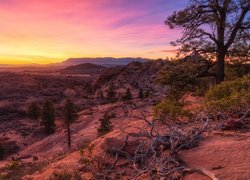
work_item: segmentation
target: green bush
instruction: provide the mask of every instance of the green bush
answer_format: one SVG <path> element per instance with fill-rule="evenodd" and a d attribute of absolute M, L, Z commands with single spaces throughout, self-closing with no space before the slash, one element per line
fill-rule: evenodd
<path fill-rule="evenodd" d="M 99 119 L 100 123 L 100 127 L 98 129 L 98 136 L 101 136 L 106 134 L 111 131 L 112 131 L 112 126 L 111 119 L 115 117 L 115 114 L 111 114 L 105 113 L 103 116 L 103 118 Z"/>
<path fill-rule="evenodd" d="M 76 172 L 70 172 L 66 170 L 62 170 L 64 171 L 57 171 L 52 174 L 49 178 L 49 180 L 75 180 L 80 179 L 80 177 L 78 173 Z"/>
<path fill-rule="evenodd" d="M 248 108 L 250 105 L 250 75 L 231 81 L 227 81 L 223 82 L 219 85 L 217 85 L 213 87 L 207 92 L 205 96 L 206 102 L 207 107 L 212 110 L 215 111 L 227 111 L 234 110 L 242 108 Z"/>
<path fill-rule="evenodd" d="M 154 117 L 160 120 L 161 121 L 165 122 L 166 120 L 169 121 L 173 121 L 175 122 L 179 120 L 179 118 L 190 117 L 191 115 L 189 111 L 183 109 L 183 107 L 184 105 L 178 101 L 170 99 L 163 101 L 157 105 L 156 106 L 154 109 Z"/>
<path fill-rule="evenodd" d="M 204 95 L 204 94 L 208 87 L 210 83 L 213 83 L 214 79 L 207 75 L 212 75 L 212 72 L 209 72 L 209 67 L 211 67 L 212 63 L 203 59 L 198 60 L 196 61 L 191 59 L 187 60 L 183 59 L 180 60 L 174 61 L 167 64 L 161 71 L 157 79 L 157 80 L 160 84 L 169 85 L 170 85 L 171 88 L 168 94 L 169 97 L 175 99 L 179 99 L 187 92 L 196 92 L 197 95 Z"/>

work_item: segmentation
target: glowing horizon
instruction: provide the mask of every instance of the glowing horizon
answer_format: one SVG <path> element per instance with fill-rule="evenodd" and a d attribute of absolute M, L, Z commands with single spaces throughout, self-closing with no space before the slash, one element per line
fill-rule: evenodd
<path fill-rule="evenodd" d="M 187 0 L 153 0 L 139 0 L 141 1 L 128 0 L 34 0 L 27 2 L 27 0 L 0 0 L 0 64 L 46 64 L 59 62 L 69 58 L 80 57 L 138 57 L 156 59 L 174 55 L 174 49 L 169 42 L 176 39 L 180 33 L 168 29 L 164 22 L 168 15 L 174 11 L 185 6 Z"/>

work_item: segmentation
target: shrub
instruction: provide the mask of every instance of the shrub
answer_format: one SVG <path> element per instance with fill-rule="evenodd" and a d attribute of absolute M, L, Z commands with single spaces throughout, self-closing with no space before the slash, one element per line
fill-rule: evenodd
<path fill-rule="evenodd" d="M 110 114 L 106 113 L 103 116 L 103 118 L 99 119 L 100 123 L 100 127 L 98 129 L 98 136 L 101 136 L 106 134 L 111 131 L 112 131 L 112 124 L 110 120 L 116 116 L 114 114 Z"/>
<path fill-rule="evenodd" d="M 215 111 L 226 111 L 235 110 L 241 108 L 248 108 L 250 105 L 250 75 L 231 81 L 227 81 L 223 82 L 219 85 L 217 85 L 213 87 L 207 92 L 205 96 L 206 102 L 207 107 L 212 110 Z"/>
<path fill-rule="evenodd" d="M 45 132 L 49 134 L 51 134 L 55 132 L 55 122 L 54 124 L 55 118 L 55 112 L 53 103 L 50 101 L 46 101 L 43 106 L 42 113 L 42 121 L 45 128 Z"/>
<path fill-rule="evenodd" d="M 76 172 L 72 172 L 65 170 L 61 171 L 55 171 L 49 178 L 49 180 L 75 180 L 80 179 L 79 174 L 75 171 Z"/>
<path fill-rule="evenodd" d="M 157 80 L 160 84 L 164 84 L 170 85 L 171 89 L 169 93 L 170 97 L 176 99 L 180 99 L 185 93 L 189 91 L 194 92 L 198 92 L 197 94 L 201 95 L 205 94 L 202 92 L 207 89 L 209 83 L 211 83 L 214 81 L 207 77 L 207 76 L 212 75 L 212 73 L 208 71 L 212 65 L 213 64 L 209 61 L 202 59 L 197 60 L 189 59 L 188 60 L 182 59 L 183 60 L 178 60 L 167 64 L 161 71 L 157 79 Z M 204 79 L 205 76 L 207 80 L 202 80 Z"/>
<path fill-rule="evenodd" d="M 17 170 L 21 168 L 23 164 L 19 161 L 13 161 L 9 163 L 6 165 L 6 168 L 9 170 L 13 170 L 11 171 L 16 170 Z"/>
<path fill-rule="evenodd" d="M 128 89 L 130 88 L 126 89 L 126 91 L 123 97 L 122 98 L 123 101 L 128 101 L 132 99 L 133 97 L 130 89 Z"/>
<path fill-rule="evenodd" d="M 41 111 L 40 107 L 37 102 L 32 102 L 28 107 L 28 112 L 27 113 L 29 117 L 36 120 L 40 117 L 41 113 Z"/>
<path fill-rule="evenodd" d="M 154 114 L 155 118 L 156 118 L 163 122 L 170 121 L 171 121 L 175 122 L 179 120 L 179 118 L 190 117 L 190 115 L 191 115 L 189 111 L 183 109 L 183 107 L 184 105 L 178 101 L 170 99 L 169 100 L 165 100 L 158 104 L 154 109 Z"/>

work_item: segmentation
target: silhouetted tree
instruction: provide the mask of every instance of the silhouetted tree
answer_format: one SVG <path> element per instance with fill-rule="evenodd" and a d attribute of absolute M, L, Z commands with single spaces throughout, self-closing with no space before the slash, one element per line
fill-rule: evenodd
<path fill-rule="evenodd" d="M 250 50 L 249 52 L 250 44 L 250 18 L 249 14 L 250 10 L 250 0 L 191 0 L 188 6 L 183 10 L 175 12 L 166 20 L 166 24 L 173 29 L 183 29 L 183 36 L 172 44 L 177 45 L 181 45 L 181 52 L 190 52 L 194 51 L 208 55 L 216 55 L 216 74 L 215 74 L 218 84 L 224 80 L 225 68 L 225 59 L 230 56 L 241 57 L 245 57 L 249 61 Z"/>
<path fill-rule="evenodd" d="M 116 97 L 116 93 L 114 84 L 112 83 L 111 83 L 108 88 L 107 95 L 108 100 L 113 101 L 114 101 Z"/>
<path fill-rule="evenodd" d="M 4 152 L 4 148 L 2 144 L 0 142 L 0 160 L 3 160 Z"/>
<path fill-rule="evenodd" d="M 55 118 L 55 112 L 53 103 L 50 101 L 46 101 L 43 106 L 42 113 L 42 122 L 45 128 L 45 132 L 49 134 L 51 134 L 55 132 L 55 122 L 54 124 Z"/>
<path fill-rule="evenodd" d="M 100 89 L 97 93 L 97 98 L 102 99 L 104 99 L 104 95 L 102 90 Z"/>
<path fill-rule="evenodd" d="M 127 101 L 132 99 L 133 98 L 130 88 L 127 88 L 125 93 L 122 98 L 123 101 Z"/>
<path fill-rule="evenodd" d="M 138 96 L 139 99 L 144 99 L 144 94 L 143 89 L 139 89 Z"/>
<path fill-rule="evenodd" d="M 94 94 L 95 90 L 95 89 L 92 85 L 92 84 L 88 82 L 85 86 L 86 91 L 88 95 L 88 96 L 92 96 Z"/>
<path fill-rule="evenodd" d="M 65 122 L 67 129 L 67 138 L 68 146 L 70 149 L 71 145 L 71 133 L 70 126 L 77 118 L 77 109 L 75 105 L 69 100 L 67 100 L 65 106 L 64 112 L 65 118 Z"/>
<path fill-rule="evenodd" d="M 39 104 L 36 102 L 32 102 L 28 107 L 28 116 L 33 119 L 37 120 L 40 116 L 41 114 L 41 110 Z"/>
<path fill-rule="evenodd" d="M 148 88 L 145 93 L 144 98 L 146 98 L 150 97 L 151 93 L 151 92 Z"/>

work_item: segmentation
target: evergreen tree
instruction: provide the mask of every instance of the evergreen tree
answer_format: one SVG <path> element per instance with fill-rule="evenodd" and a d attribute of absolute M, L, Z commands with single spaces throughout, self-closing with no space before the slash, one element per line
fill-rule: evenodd
<path fill-rule="evenodd" d="M 70 149 L 71 145 L 71 133 L 70 126 L 77 118 L 77 109 L 75 105 L 69 100 L 68 99 L 65 105 L 64 113 L 65 117 L 65 122 L 67 129 L 67 136 L 68 146 Z"/>
<path fill-rule="evenodd" d="M 45 132 L 49 134 L 51 134 L 55 132 L 55 122 L 54 124 L 55 118 L 55 112 L 53 103 L 50 101 L 46 101 L 43 106 L 42 113 L 42 122 L 45 128 Z"/>
<path fill-rule="evenodd" d="M 108 100 L 113 101 L 115 100 L 116 96 L 115 87 L 113 83 L 111 83 L 108 89 L 107 96 Z"/>
<path fill-rule="evenodd" d="M 138 96 L 139 99 L 144 99 L 144 94 L 143 89 L 139 89 Z"/>
<path fill-rule="evenodd" d="M 125 93 L 123 97 L 122 98 L 123 101 L 127 101 L 132 99 L 133 98 L 130 88 L 127 88 Z"/>
<path fill-rule="evenodd" d="M 100 89 L 98 92 L 97 97 L 100 99 L 104 99 L 103 91 Z"/>
<path fill-rule="evenodd" d="M 98 129 L 98 135 L 101 136 L 106 134 L 111 131 L 112 131 L 112 124 L 110 120 L 112 120 L 110 119 L 114 117 L 113 116 L 108 114 L 109 113 L 105 113 L 103 116 L 103 118 L 99 119 L 100 123 L 100 127 Z"/>
<path fill-rule="evenodd" d="M 3 160 L 4 152 L 4 148 L 2 144 L 0 142 L 0 160 Z"/>
<path fill-rule="evenodd" d="M 40 116 L 41 115 L 41 111 L 40 107 L 37 102 L 33 102 L 29 105 L 28 110 L 28 116 L 33 119 L 37 120 Z"/>

